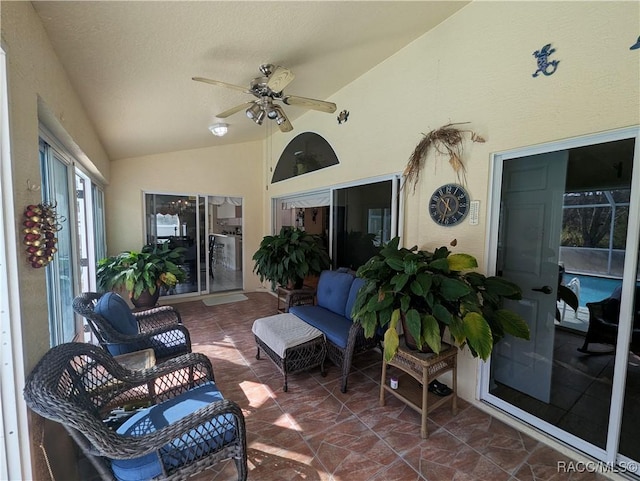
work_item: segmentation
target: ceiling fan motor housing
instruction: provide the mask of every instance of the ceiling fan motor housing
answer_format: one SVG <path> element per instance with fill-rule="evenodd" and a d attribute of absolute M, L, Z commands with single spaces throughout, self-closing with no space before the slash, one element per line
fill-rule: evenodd
<path fill-rule="evenodd" d="M 258 99 L 251 102 L 247 102 L 227 110 L 216 116 L 220 118 L 225 118 L 245 109 L 246 116 L 260 126 L 265 117 L 275 121 L 282 132 L 290 132 L 293 128 L 281 106 L 274 104 L 274 99 L 289 105 L 296 105 L 300 107 L 313 109 L 333 114 L 337 106 L 333 103 L 315 99 L 296 96 L 284 95 L 282 90 L 296 77 L 289 69 L 272 64 L 262 64 L 259 69 L 263 76 L 254 78 L 249 85 L 249 89 L 239 86 L 215 80 L 199 77 L 193 77 L 194 80 L 237 90 L 254 95 Z"/>

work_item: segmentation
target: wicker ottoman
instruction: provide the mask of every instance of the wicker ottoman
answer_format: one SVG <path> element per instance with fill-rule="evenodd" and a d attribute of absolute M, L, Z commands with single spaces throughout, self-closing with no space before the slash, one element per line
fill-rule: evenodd
<path fill-rule="evenodd" d="M 251 330 L 255 336 L 257 347 L 256 359 L 260 359 L 260 350 L 262 349 L 284 375 L 284 391 L 288 391 L 287 378 L 288 374 L 305 370 L 320 365 L 322 374 L 324 377 L 324 362 L 326 355 L 326 345 L 324 334 L 317 329 L 307 324 L 291 313 L 284 313 L 255 320 Z"/>

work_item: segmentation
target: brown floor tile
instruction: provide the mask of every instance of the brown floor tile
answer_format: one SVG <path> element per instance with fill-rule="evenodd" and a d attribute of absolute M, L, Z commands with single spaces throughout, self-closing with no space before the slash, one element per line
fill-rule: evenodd
<path fill-rule="evenodd" d="M 289 375 L 288 392 L 283 392 L 284 377 L 270 359 L 263 355 L 257 361 L 255 340 L 250 329 L 255 319 L 275 314 L 276 300 L 268 293 L 246 293 L 247 301 L 208 307 L 199 301 L 176 304 L 192 336 L 193 351 L 205 353 L 212 361 L 217 382 L 225 396 L 239 403 L 245 414 L 247 430 L 249 481 L 469 481 L 474 480 L 517 481 L 552 481 L 562 479 L 574 481 L 594 481 L 602 478 L 598 476 L 582 477 L 558 476 L 557 463 L 563 456 L 465 402 L 458 399 L 458 414 L 454 416 L 448 403 L 430 414 L 428 421 L 429 439 L 420 438 L 420 415 L 389 394 L 385 395 L 385 405 L 380 407 L 381 352 L 373 351 L 354 358 L 347 394 L 340 391 L 341 377 L 340 369 L 327 360 L 326 366 L 327 376 L 321 376 L 320 367 Z M 233 480 L 237 478 L 234 462 L 227 462 L 193 479 Z"/>

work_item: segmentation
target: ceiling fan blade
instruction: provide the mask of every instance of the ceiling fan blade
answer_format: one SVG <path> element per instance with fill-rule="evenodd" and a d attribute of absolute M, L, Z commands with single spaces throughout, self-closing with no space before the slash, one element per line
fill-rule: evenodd
<path fill-rule="evenodd" d="M 293 127 L 286 115 L 282 109 L 279 109 L 280 116 L 284 120 L 278 124 L 278 126 L 281 132 L 288 132 L 294 129 L 293 128 Z"/>
<path fill-rule="evenodd" d="M 294 105 L 333 114 L 336 110 L 336 105 L 337 104 L 320 100 L 303 97 L 295 96 L 286 96 L 282 98 L 283 102 L 288 105 Z"/>
<path fill-rule="evenodd" d="M 230 116 L 238 112 L 247 108 L 253 104 L 255 102 L 247 102 L 242 104 L 241 104 L 216 115 L 216 117 L 221 118 L 225 118 Z"/>
<path fill-rule="evenodd" d="M 282 91 L 295 77 L 293 73 L 290 70 L 283 67 L 277 66 L 274 72 L 270 75 L 268 80 L 267 85 L 272 91 L 277 93 Z"/>
<path fill-rule="evenodd" d="M 220 81 L 205 78 L 201 77 L 192 77 L 192 80 L 211 84 L 239 91 L 250 94 L 253 92 L 245 87 L 243 87 L 232 84 L 227 83 Z"/>

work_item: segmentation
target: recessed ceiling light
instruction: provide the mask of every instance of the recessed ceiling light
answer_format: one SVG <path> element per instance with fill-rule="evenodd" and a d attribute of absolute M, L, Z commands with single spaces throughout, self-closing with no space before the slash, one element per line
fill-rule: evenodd
<path fill-rule="evenodd" d="M 213 135 L 220 137 L 225 135 L 228 131 L 228 124 L 224 123 L 218 123 L 210 126 L 209 125 L 209 129 Z"/>

